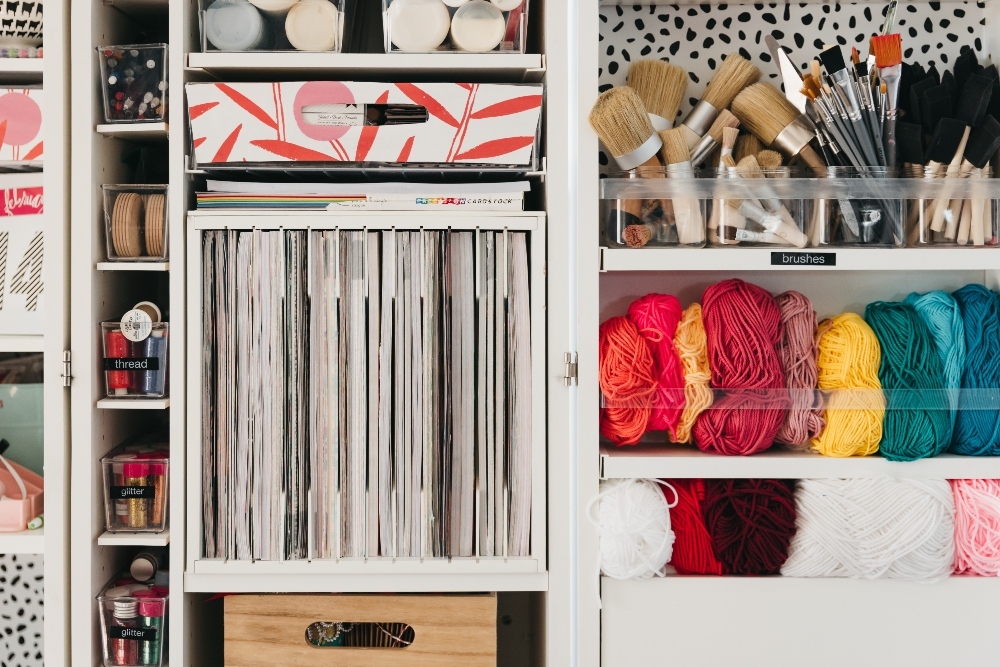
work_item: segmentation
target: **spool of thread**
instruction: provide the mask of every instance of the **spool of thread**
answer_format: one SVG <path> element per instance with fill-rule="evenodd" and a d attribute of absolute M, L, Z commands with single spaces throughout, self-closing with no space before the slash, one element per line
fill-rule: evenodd
<path fill-rule="evenodd" d="M 289 10 L 285 20 L 285 33 L 289 43 L 296 49 L 302 51 L 329 51 L 335 49 L 339 41 L 341 30 L 341 16 L 335 5 L 327 0 L 300 0 Z"/>
<path fill-rule="evenodd" d="M 991 577 L 1000 576 L 1000 480 L 991 479 L 950 480 L 955 510 L 955 554 L 953 566 L 954 573 Z"/>
<path fill-rule="evenodd" d="M 817 351 L 818 388 L 829 393 L 825 403 L 825 428 L 812 440 L 812 449 L 823 455 L 836 457 L 865 456 L 877 453 L 882 438 L 885 401 L 878 375 L 881 358 L 881 351 L 875 333 L 861 317 L 854 313 L 844 313 L 822 323 L 819 327 Z"/>
<path fill-rule="evenodd" d="M 131 357 L 131 343 L 120 330 L 110 330 L 105 332 L 105 357 L 109 359 L 126 358 Z M 107 387 L 109 395 L 126 395 L 132 384 L 132 373 L 128 371 L 106 370 Z"/>
<path fill-rule="evenodd" d="M 962 316 L 966 353 L 962 376 L 960 401 L 955 420 L 955 426 L 951 451 L 966 455 L 1000 455 L 1000 412 L 991 401 L 1000 387 L 1000 308 L 996 294 L 981 285 L 969 284 L 953 293 Z"/>
<path fill-rule="evenodd" d="M 675 494 L 676 505 L 670 509 L 670 518 L 675 537 L 672 557 L 670 563 L 679 574 L 704 575 L 722 575 L 722 565 L 713 552 L 711 538 L 706 528 L 703 513 L 705 494 L 705 481 L 700 479 L 677 479 L 668 481 Z M 664 486 L 664 494 L 671 492 Z"/>
<path fill-rule="evenodd" d="M 273 46 L 273 32 L 256 7 L 247 0 L 215 0 L 206 10 L 204 16 L 205 35 L 209 43 L 217 49 L 223 51 L 243 51 L 259 49 L 267 49 Z"/>
<path fill-rule="evenodd" d="M 794 291 L 787 291 L 775 297 L 782 321 L 782 333 L 778 349 L 779 356 L 789 392 L 790 406 L 783 424 L 776 436 L 776 441 L 797 448 L 807 448 L 811 440 L 821 432 L 825 424 L 823 419 L 821 397 L 816 393 L 817 381 L 816 314 L 809 299 L 802 294 Z"/>
<path fill-rule="evenodd" d="M 654 364 L 654 374 L 657 379 L 657 388 L 646 431 L 668 430 L 672 438 L 676 436 L 676 428 L 685 404 L 684 388 L 685 382 L 679 357 L 674 345 L 674 338 L 682 313 L 679 301 L 673 295 L 649 294 L 633 302 L 628 309 L 628 317 L 647 341 L 652 352 Z"/>
<path fill-rule="evenodd" d="M 642 336 L 635 325 L 627 317 L 613 317 L 601 325 L 599 335 L 600 345 L 599 366 L 599 377 L 605 405 L 601 410 L 600 421 L 601 433 L 616 445 L 636 444 L 646 430 L 657 388 L 653 358 L 648 342 Z"/>
<path fill-rule="evenodd" d="M 710 407 L 713 401 L 713 393 L 710 387 L 711 374 L 707 350 L 707 342 L 702 317 L 700 304 L 694 302 L 684 312 L 675 334 L 674 343 L 683 369 L 685 405 L 676 429 L 675 443 L 690 443 L 692 439 L 692 429 L 697 418 L 704 410 Z"/>
<path fill-rule="evenodd" d="M 488 52 L 494 50 L 503 39 L 506 31 L 506 26 L 502 12 L 497 6 L 485 0 L 471 0 L 458 8 L 451 20 L 451 27 L 450 32 L 453 45 L 459 50 L 470 52 Z"/>
<path fill-rule="evenodd" d="M 721 563 L 726 574 L 745 575 L 764 575 L 777 574 L 788 557 L 789 544 L 795 532 L 796 508 L 793 496 L 793 483 L 785 480 L 749 479 L 713 479 L 705 481 L 704 518 L 715 555 Z"/>
<path fill-rule="evenodd" d="M 944 385 L 947 390 L 951 421 L 954 426 L 966 353 L 964 325 L 960 308 L 955 298 L 945 292 L 938 290 L 924 294 L 910 293 L 904 302 L 914 307 L 927 326 L 934 340 L 937 351 L 942 363 L 944 378 Z"/>
<path fill-rule="evenodd" d="M 713 388 L 725 390 L 725 394 L 716 398 L 712 409 L 702 413 L 694 425 L 694 437 L 701 450 L 728 455 L 747 455 L 757 453 L 770 447 L 785 418 L 788 402 L 784 376 L 777 350 L 781 328 L 780 312 L 771 294 L 762 288 L 738 279 L 729 279 L 706 288 L 702 302 Z"/>
<path fill-rule="evenodd" d="M 598 527 L 600 535 L 601 567 L 603 575 L 617 579 L 644 579 L 665 574 L 665 566 L 670 561 L 675 537 L 671 529 L 670 509 L 677 501 L 669 502 L 660 490 L 660 481 L 645 479 L 611 479 L 600 482 L 600 495 L 595 500 L 598 504 Z"/>
<path fill-rule="evenodd" d="M 931 333 L 913 307 L 905 303 L 877 301 L 869 304 L 865 310 L 865 319 L 875 333 L 882 351 L 879 379 L 888 399 L 880 448 L 883 455 L 890 460 L 906 461 L 935 456 L 947 449 L 952 437 L 952 426 L 944 384 L 943 368 Z"/>
<path fill-rule="evenodd" d="M 162 395 L 165 391 L 166 366 L 167 360 L 166 356 L 167 342 L 164 330 L 154 328 L 149 337 L 141 343 L 143 347 L 143 356 L 149 359 L 156 359 L 158 368 L 154 370 L 148 370 L 140 372 L 140 388 L 142 393 L 152 395 Z"/>
<path fill-rule="evenodd" d="M 392 0 L 388 10 L 390 38 L 391 42 L 398 50 L 410 52 L 427 52 L 436 50 L 447 38 L 451 25 L 451 18 L 447 6 L 440 0 Z"/>
<path fill-rule="evenodd" d="M 858 479 L 809 479 L 799 481 L 795 497 L 798 519 L 787 562 L 781 569 L 782 575 L 802 577 L 892 578 L 918 580 L 936 580 L 950 575 L 954 553 L 955 508 L 949 483 L 944 480 L 922 479 L 896 479 L 885 477 Z"/>

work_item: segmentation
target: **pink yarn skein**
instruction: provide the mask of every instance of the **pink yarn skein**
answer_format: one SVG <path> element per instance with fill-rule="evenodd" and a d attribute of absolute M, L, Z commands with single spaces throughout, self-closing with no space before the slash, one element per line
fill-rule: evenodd
<path fill-rule="evenodd" d="M 651 293 L 636 300 L 629 306 L 627 315 L 650 345 L 654 360 L 654 374 L 657 380 L 657 388 L 653 401 L 653 405 L 646 431 L 668 430 L 672 439 L 676 437 L 676 429 L 686 403 L 684 392 L 685 381 L 680 360 L 673 341 L 676 329 L 684 313 L 676 296 Z"/>
<path fill-rule="evenodd" d="M 993 577 L 1000 575 L 1000 479 L 959 479 L 950 481 L 955 505 L 955 552 L 953 567 L 954 573 Z"/>

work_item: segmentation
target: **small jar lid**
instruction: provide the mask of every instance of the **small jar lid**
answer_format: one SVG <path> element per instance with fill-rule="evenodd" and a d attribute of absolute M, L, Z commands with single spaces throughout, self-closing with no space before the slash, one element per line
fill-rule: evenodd
<path fill-rule="evenodd" d="M 300 0 L 289 12 L 285 21 L 286 38 L 295 49 L 303 51 L 330 51 L 336 47 L 340 30 L 340 14 L 335 5 L 327 0 Z"/>
<path fill-rule="evenodd" d="M 159 617 L 164 615 L 165 611 L 165 600 L 154 595 L 144 599 L 140 599 L 138 609 L 139 615 L 146 617 Z"/>
<path fill-rule="evenodd" d="M 104 593 L 105 598 L 113 598 L 126 597 L 130 595 L 131 591 L 127 586 L 123 585 L 107 589 Z"/>
<path fill-rule="evenodd" d="M 149 473 L 149 465 L 140 463 L 127 463 L 123 465 L 123 473 L 126 478 L 146 477 Z"/>
<path fill-rule="evenodd" d="M 264 21 L 259 11 L 247 0 L 215 0 L 205 12 L 205 34 L 208 41 L 216 48 L 223 51 L 244 51 L 257 47 L 262 40 L 265 29 Z M 160 321 L 156 317 L 153 321 Z"/>
<path fill-rule="evenodd" d="M 137 617 L 139 602 L 133 598 L 126 598 L 128 599 L 115 600 L 113 613 L 116 618 L 123 619 L 129 619 Z"/>

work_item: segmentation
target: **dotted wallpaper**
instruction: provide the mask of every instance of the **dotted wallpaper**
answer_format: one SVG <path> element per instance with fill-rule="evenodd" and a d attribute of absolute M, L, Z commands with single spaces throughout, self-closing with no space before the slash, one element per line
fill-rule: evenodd
<path fill-rule="evenodd" d="M 853 45 L 866 57 L 868 37 L 879 30 L 887 5 L 883 3 L 789 4 L 764 4 L 634 5 L 601 5 L 600 10 L 600 91 L 624 84 L 630 61 L 645 58 L 659 58 L 685 68 L 689 73 L 688 97 L 678 113 L 682 119 L 697 101 L 726 54 L 736 51 L 756 64 L 764 74 L 764 80 L 781 83 L 763 39 L 771 33 L 804 71 L 826 44 L 839 43 L 847 57 Z M 896 28 L 903 36 L 904 58 L 909 62 L 921 62 L 925 67 L 935 63 L 941 71 L 958 55 L 963 46 L 971 46 L 984 58 L 981 36 L 985 28 L 984 1 L 973 2 L 900 4 L 896 17 Z M 601 151 L 601 166 L 607 165 L 607 156 Z"/>
<path fill-rule="evenodd" d="M 0 556 L 0 667 L 40 667 L 44 665 L 43 648 L 43 555 L 4 554 Z"/>

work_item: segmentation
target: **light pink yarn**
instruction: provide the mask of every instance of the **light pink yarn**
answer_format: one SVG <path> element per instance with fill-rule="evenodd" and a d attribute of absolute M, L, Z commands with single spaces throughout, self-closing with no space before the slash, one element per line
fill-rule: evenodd
<path fill-rule="evenodd" d="M 955 573 L 994 577 L 1000 575 L 1000 479 L 961 479 L 950 480 L 955 506 L 955 553 L 953 567 Z"/>

